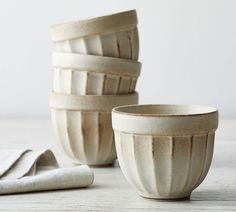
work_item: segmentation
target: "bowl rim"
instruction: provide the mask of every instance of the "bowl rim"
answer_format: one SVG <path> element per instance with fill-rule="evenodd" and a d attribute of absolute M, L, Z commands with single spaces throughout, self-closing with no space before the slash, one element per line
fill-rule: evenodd
<path fill-rule="evenodd" d="M 51 108 L 59 110 L 79 110 L 110 111 L 111 113 L 112 108 L 119 106 L 119 105 L 132 104 L 138 103 L 138 96 L 139 98 L 138 92 L 132 92 L 134 93 L 115 95 L 117 94 L 105 95 L 80 95 L 62 94 L 54 92 L 50 92 L 49 95 L 49 104 Z"/>
<path fill-rule="evenodd" d="M 85 71 L 87 70 L 93 72 L 112 74 L 127 76 L 132 76 L 137 77 L 140 75 L 142 63 L 134 60 L 133 60 L 118 58 L 99 56 L 74 53 L 54 52 L 52 56 L 52 66 L 55 68 L 73 69 L 76 71 Z"/>
<path fill-rule="evenodd" d="M 135 105 L 129 105 L 119 106 L 112 109 L 112 113 L 116 113 L 122 115 L 130 116 L 143 117 L 186 117 L 208 115 L 216 113 L 218 113 L 218 109 L 217 108 L 205 105 L 189 104 L 137 104 Z M 164 114 L 158 113 L 155 114 L 151 113 L 135 113 L 123 111 L 120 110 L 122 109 L 137 108 L 140 107 L 140 108 L 147 107 L 179 107 L 177 108 L 184 107 L 188 108 L 193 107 L 197 107 L 210 110 L 211 111 L 205 112 L 201 112 L 181 114 L 170 114 L 162 113 Z"/>
<path fill-rule="evenodd" d="M 181 113 L 179 114 L 174 111 L 169 111 L 176 114 L 155 114 L 153 110 L 149 113 L 145 113 L 141 114 L 136 111 L 132 113 L 128 111 L 123 113 L 121 109 L 125 109 L 135 107 L 146 107 L 151 106 L 149 105 L 129 105 L 113 108 L 112 113 L 112 126 L 115 131 L 131 134 L 149 135 L 164 136 L 180 136 L 205 135 L 211 132 L 214 132 L 218 127 L 218 110 L 212 107 L 199 105 L 175 105 L 167 104 L 169 105 L 162 104 L 158 104 L 160 105 L 150 105 L 156 107 L 158 106 L 171 107 L 190 107 L 192 106 L 207 108 L 208 110 L 202 112 L 198 110 L 196 113 L 186 113 L 188 114 Z M 180 110 L 176 112 L 182 112 Z"/>
<path fill-rule="evenodd" d="M 79 38 L 97 34 L 99 34 L 106 31 L 114 31 L 120 29 L 120 30 L 129 27 L 135 27 L 138 23 L 136 10 L 127 10 L 129 11 L 124 11 L 108 15 L 95 17 L 93 18 L 83 19 L 75 21 L 71 21 L 58 24 L 50 26 L 49 29 L 51 36 L 52 40 L 55 42 L 71 39 Z"/>

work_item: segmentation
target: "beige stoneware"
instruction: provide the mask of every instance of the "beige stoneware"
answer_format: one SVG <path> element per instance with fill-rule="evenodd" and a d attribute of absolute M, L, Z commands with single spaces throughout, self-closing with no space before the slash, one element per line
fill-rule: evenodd
<path fill-rule="evenodd" d="M 52 40 L 55 44 L 55 51 L 87 54 L 104 56 L 138 60 L 139 48 L 139 42 L 137 26 L 137 15 L 135 10 L 131 10 L 106 16 L 99 17 L 90 19 L 60 24 L 51 27 L 50 32 Z"/>
<path fill-rule="evenodd" d="M 113 164 L 116 159 L 116 155 L 113 132 L 111 124 L 111 112 L 112 108 L 120 105 L 131 104 L 138 104 L 138 94 L 136 93 L 124 95 L 108 95 L 98 96 L 90 95 L 84 96 L 66 95 L 51 93 L 50 97 L 51 115 L 53 126 L 57 139 L 65 153 L 73 160 L 81 164 L 93 165 L 96 166 Z"/>
<path fill-rule="evenodd" d="M 140 74 L 141 67 L 141 63 L 134 61 L 125 59 L 106 57 L 68 53 L 54 52 L 52 59 L 52 63 L 54 71 L 53 84 L 53 91 L 58 93 L 65 94 L 87 95 L 118 94 L 133 93 L 135 90 L 137 80 Z"/>
<path fill-rule="evenodd" d="M 210 167 L 213 154 L 214 139 L 215 131 L 218 126 L 218 113 L 217 109 L 211 107 L 195 105 L 138 105 L 134 106 L 126 106 L 114 108 L 112 112 L 112 124 L 115 134 L 115 141 L 118 160 L 123 173 L 127 179 L 138 191 L 141 196 L 149 198 L 164 199 L 175 199 L 188 198 L 193 190 L 200 185 L 206 176 Z"/>

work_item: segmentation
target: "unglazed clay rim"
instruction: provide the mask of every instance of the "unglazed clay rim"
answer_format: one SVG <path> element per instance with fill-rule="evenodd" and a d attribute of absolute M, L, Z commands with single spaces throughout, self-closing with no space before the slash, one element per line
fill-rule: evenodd
<path fill-rule="evenodd" d="M 136 61 L 125 59 L 106 57 L 91 55 L 82 54 L 70 53 L 54 52 L 52 58 L 52 64 L 54 68 L 58 68 L 71 69 L 81 71 L 87 71 L 103 73 L 109 74 L 138 77 L 140 75 L 141 69 L 141 63 Z"/>
<path fill-rule="evenodd" d="M 191 136 L 195 134 L 205 134 L 212 131 L 216 130 L 218 126 L 218 112 L 216 108 L 206 106 L 196 105 L 130 105 L 128 106 L 122 106 L 113 108 L 112 113 L 112 126 L 115 131 L 120 131 L 126 133 L 139 134 L 165 136 L 181 136 L 185 135 L 187 136 Z M 132 109 L 132 107 L 181 107 L 201 107 L 209 110 L 208 112 L 188 114 L 159 114 L 137 113 L 125 112 L 125 109 Z"/>
<path fill-rule="evenodd" d="M 147 104 L 145 105 L 133 105 L 119 106 L 115 108 L 113 108 L 113 112 L 116 113 L 120 113 L 132 116 L 139 116 L 158 117 L 174 117 L 179 116 L 177 117 L 184 116 L 194 116 L 207 114 L 216 113 L 217 111 L 217 109 L 213 107 L 209 106 L 201 105 L 186 105 L 168 104 Z M 208 112 L 196 113 L 174 114 L 164 114 L 158 113 L 160 114 L 146 113 L 135 113 L 131 112 L 121 111 L 123 108 L 123 110 L 133 108 L 143 108 L 146 107 L 174 107 L 178 108 L 183 107 L 181 108 L 199 107 L 204 108 L 212 111 Z"/>
<path fill-rule="evenodd" d="M 55 25 L 50 27 L 50 31 L 51 37 L 54 42 L 70 39 L 78 38 L 87 36 L 92 35 L 104 33 L 106 31 L 117 31 L 121 30 L 125 28 L 132 28 L 136 27 L 137 23 L 138 23 L 137 18 L 136 10 L 129 10 L 131 11 L 127 11 L 113 14 L 105 16 L 98 17 L 90 19 L 70 22 Z"/>
<path fill-rule="evenodd" d="M 138 93 L 136 92 L 131 94 L 109 95 L 80 95 L 82 96 L 74 95 L 60 94 L 52 92 L 50 94 L 50 107 L 55 109 L 64 110 L 79 110 L 100 111 L 110 111 L 115 107 L 122 105 L 137 104 L 138 102 Z"/>

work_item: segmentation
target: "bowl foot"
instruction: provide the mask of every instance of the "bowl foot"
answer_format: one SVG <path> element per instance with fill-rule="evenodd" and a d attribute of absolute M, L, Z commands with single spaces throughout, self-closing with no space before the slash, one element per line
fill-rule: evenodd
<path fill-rule="evenodd" d="M 139 195 L 142 197 L 152 199 L 167 201 L 180 201 L 189 200 L 190 198 L 191 193 L 189 194 L 172 196 L 162 196 L 155 194 L 151 194 L 139 192 Z"/>

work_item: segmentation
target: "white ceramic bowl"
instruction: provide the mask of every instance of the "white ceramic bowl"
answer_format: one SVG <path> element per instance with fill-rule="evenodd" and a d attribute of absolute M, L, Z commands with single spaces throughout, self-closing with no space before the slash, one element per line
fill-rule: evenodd
<path fill-rule="evenodd" d="M 113 135 L 113 131 L 111 125 L 111 109 L 116 106 L 128 104 L 134 104 L 138 103 L 138 95 L 137 93 L 125 95 L 113 95 L 95 96 L 91 95 L 85 96 L 61 95 L 62 94 L 51 93 L 50 97 L 51 115 L 54 129 L 57 139 L 65 153 L 73 160 L 82 164 L 93 165 L 106 165 L 113 164 L 116 158 L 116 154 Z"/>
<path fill-rule="evenodd" d="M 117 154 L 120 166 L 124 175 L 131 184 L 135 186 L 141 196 L 150 198 L 163 199 L 173 199 L 188 198 L 193 190 L 203 181 L 206 176 L 210 166 L 213 154 L 214 138 L 215 131 L 218 125 L 218 113 L 217 109 L 211 107 L 194 105 L 138 105 L 134 106 L 126 106 L 114 108 L 112 112 L 112 124 L 115 134 L 115 141 Z"/>
<path fill-rule="evenodd" d="M 141 67 L 141 63 L 135 61 L 124 59 L 87 55 L 78 54 L 70 53 L 53 53 L 52 64 L 54 69 L 53 86 L 53 91 L 59 93 L 64 94 L 87 95 L 117 94 L 133 93 L 135 90 L 137 80 L 140 74 Z"/>
<path fill-rule="evenodd" d="M 91 19 L 78 21 L 55 25 L 50 28 L 50 32 L 52 40 L 55 44 L 55 51 L 89 54 L 94 55 L 123 58 L 137 60 L 139 52 L 139 42 L 137 26 L 137 15 L 135 10 L 131 10 L 106 16 L 99 17 Z"/>

